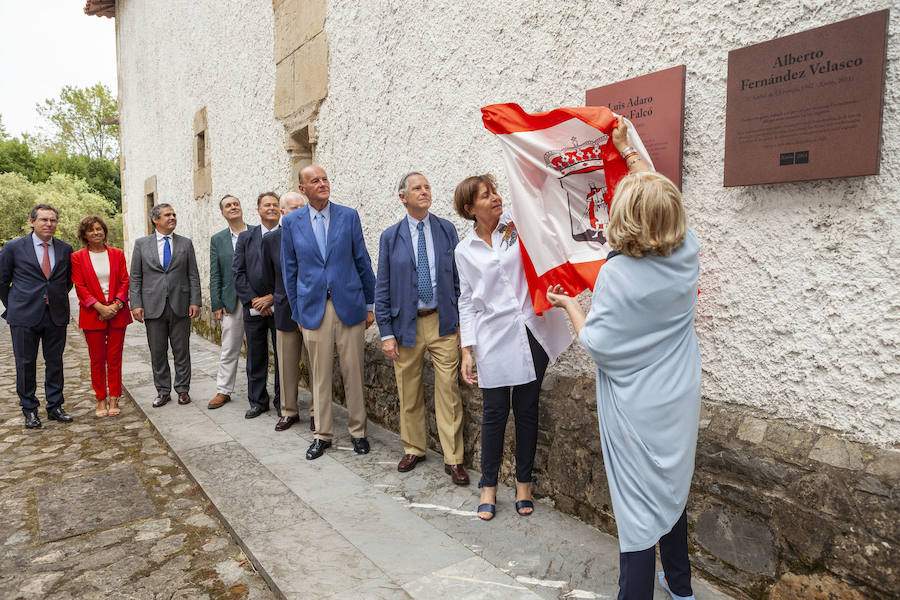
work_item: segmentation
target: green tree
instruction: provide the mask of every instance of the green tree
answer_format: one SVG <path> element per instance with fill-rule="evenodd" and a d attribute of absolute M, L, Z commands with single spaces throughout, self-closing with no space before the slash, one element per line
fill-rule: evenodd
<path fill-rule="evenodd" d="M 36 105 L 37 112 L 48 124 L 48 128 L 45 132 L 47 141 L 51 149 L 64 149 L 69 155 L 82 154 L 92 158 L 112 158 L 118 155 L 117 103 L 110 90 L 103 84 L 99 83 L 93 86 L 84 88 L 68 85 L 63 87 L 59 97 L 48 99 Z"/>
<path fill-rule="evenodd" d="M 0 141 L 3 141 L 9 138 L 9 136 L 2 121 L 2 115 L 0 115 Z"/>
<path fill-rule="evenodd" d="M 71 156 L 62 151 L 46 150 L 36 155 L 27 142 L 14 138 L 0 141 L 0 173 L 15 172 L 23 174 L 31 181 L 37 183 L 48 180 L 51 174 L 56 172 L 72 174 L 88 182 L 91 187 L 113 203 L 117 210 L 121 210 L 121 180 L 118 161 L 101 158 L 92 158 L 82 155 Z"/>
<path fill-rule="evenodd" d="M 69 174 L 53 173 L 45 182 L 33 183 L 20 173 L 1 173 L 0 178 L 0 241 L 4 242 L 30 232 L 28 218 L 31 208 L 37 203 L 48 203 L 59 211 L 59 222 L 56 236 L 77 248 L 83 247 L 77 236 L 78 223 L 84 216 L 97 215 L 103 218 L 109 228 L 108 245 L 123 247 L 123 227 L 122 218 L 113 203 L 93 190 L 87 182 Z"/>

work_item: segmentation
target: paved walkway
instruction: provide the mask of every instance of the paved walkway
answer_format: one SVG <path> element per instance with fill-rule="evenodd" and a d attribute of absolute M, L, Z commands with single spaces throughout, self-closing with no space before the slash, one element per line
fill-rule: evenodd
<path fill-rule="evenodd" d="M 36 598 L 52 600 L 109 598 L 134 599 L 178 598 L 265 599 L 276 598 L 217 517 L 217 513 L 133 402 L 123 402 L 121 416 L 96 419 L 87 352 L 81 332 L 70 325 L 64 362 L 66 383 L 64 408 L 76 419 L 67 425 L 45 419 L 43 404 L 43 360 L 39 358 L 38 395 L 42 400 L 42 430 L 26 430 L 15 392 L 15 370 L 9 328 L 0 321 L 0 595 L 1 599 Z"/>
<path fill-rule="evenodd" d="M 353 453 L 346 430 L 346 412 L 336 406 L 335 445 L 314 462 L 303 457 L 313 436 L 304 422 L 281 434 L 274 431 L 275 411 L 246 421 L 246 380 L 242 361 L 233 402 L 210 412 L 205 406 L 214 393 L 219 347 L 196 336 L 192 336 L 192 404 L 183 407 L 174 402 L 157 410 L 151 407 L 154 394 L 144 327 L 135 323 L 126 337 L 126 388 L 205 493 L 271 588 L 285 598 L 373 598 L 377 599 L 492 598 L 614 598 L 617 592 L 618 552 L 616 540 L 540 501 L 530 518 L 515 515 L 513 489 L 500 486 L 496 518 L 482 523 L 473 511 L 478 502 L 477 486 L 455 487 L 443 472 L 441 456 L 430 452 L 426 461 L 407 474 L 395 470 L 402 449 L 397 435 L 370 423 L 368 435 L 373 451 L 364 457 Z M 698 580 L 695 587 L 697 600 L 720 600 L 728 597 Z M 301 390 L 301 416 L 310 396 Z M 654 598 L 662 600 L 668 597 L 659 587 Z"/>

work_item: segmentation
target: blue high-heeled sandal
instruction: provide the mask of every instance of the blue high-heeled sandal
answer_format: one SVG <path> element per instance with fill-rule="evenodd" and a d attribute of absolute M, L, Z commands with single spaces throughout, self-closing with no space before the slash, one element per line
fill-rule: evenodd
<path fill-rule="evenodd" d="M 521 516 L 530 516 L 534 511 L 534 504 L 532 500 L 520 500 L 515 502 L 516 512 Z M 523 513 L 521 510 L 527 508 L 533 509 L 529 512 Z M 531 479 L 532 484 L 536 483 L 537 479 L 533 476 Z"/>
<path fill-rule="evenodd" d="M 488 521 L 493 519 L 495 515 L 495 504 L 485 503 L 478 506 L 477 511 L 479 513 L 485 512 L 486 513 L 490 513 L 491 517 L 485 518 L 479 516 L 479 520 Z M 484 487 L 483 484 L 483 480 L 479 480 L 477 487 L 480 488 Z"/>

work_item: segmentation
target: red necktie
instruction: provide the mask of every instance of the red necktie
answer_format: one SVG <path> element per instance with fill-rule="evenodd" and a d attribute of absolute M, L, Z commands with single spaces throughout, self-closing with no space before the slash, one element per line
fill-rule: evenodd
<path fill-rule="evenodd" d="M 46 242 L 42 242 L 40 246 L 43 246 L 44 250 L 41 266 L 43 272 L 46 278 L 50 279 L 51 269 L 49 253 L 49 244 Z"/>

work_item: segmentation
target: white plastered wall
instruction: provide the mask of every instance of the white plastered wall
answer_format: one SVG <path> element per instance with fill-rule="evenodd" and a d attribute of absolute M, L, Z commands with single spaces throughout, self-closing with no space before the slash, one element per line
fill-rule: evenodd
<path fill-rule="evenodd" d="M 178 216 L 177 233 L 192 238 L 197 256 L 203 288 L 204 306 L 208 307 L 209 237 L 226 226 L 218 207 L 218 200 L 226 193 L 235 195 L 242 200 L 246 222 L 257 224 L 256 197 L 260 192 L 272 190 L 281 193 L 286 192 L 290 173 L 282 126 L 273 117 L 275 68 L 273 53 L 273 12 L 270 0 L 177 0 L 161 2 L 119 0 L 117 6 L 122 142 L 124 164 L 123 179 L 129 257 L 135 239 L 145 233 L 147 215 L 144 210 L 143 185 L 146 178 L 157 175 L 158 201 L 172 204 Z M 207 111 L 210 162 L 212 171 L 212 193 L 198 200 L 193 197 L 193 126 L 195 113 L 205 106 Z"/>
<path fill-rule="evenodd" d="M 884 8 L 891 3 L 860 8 L 838 1 L 804 3 L 599 1 L 561 2 L 461 0 L 457 2 L 329 2 L 326 26 L 329 44 L 329 93 L 318 118 L 318 159 L 330 173 L 334 201 L 358 208 L 374 262 L 380 233 L 404 214 L 394 191 L 399 176 L 410 170 L 424 171 L 434 187 L 434 213 L 454 220 L 463 235 L 466 224 L 452 213 L 453 187 L 466 176 L 487 171 L 497 174 L 506 190 L 499 145 L 481 126 L 479 107 L 496 102 L 517 102 L 531 112 L 584 104 L 584 90 L 680 64 L 687 64 L 684 173 L 684 197 L 691 224 L 703 244 L 701 285 L 697 321 L 704 365 L 704 398 L 805 426 L 834 428 L 854 439 L 884 445 L 900 442 L 900 259 L 900 168 L 898 85 L 900 51 L 895 35 L 889 37 L 881 176 L 727 189 L 722 187 L 727 51 Z M 589 374 L 593 363 L 577 348 L 566 353 L 554 369 L 561 374 Z M 894 2 L 890 30 L 900 31 L 900 11 Z"/>

